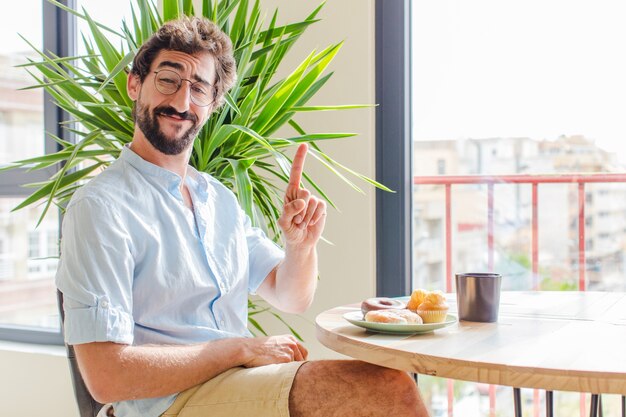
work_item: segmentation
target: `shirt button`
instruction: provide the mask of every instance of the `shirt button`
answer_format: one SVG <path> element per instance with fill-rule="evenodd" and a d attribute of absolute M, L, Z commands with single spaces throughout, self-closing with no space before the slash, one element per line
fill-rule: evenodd
<path fill-rule="evenodd" d="M 107 301 L 102 301 L 101 303 L 101 307 L 103 308 L 107 308 L 109 304 Z"/>

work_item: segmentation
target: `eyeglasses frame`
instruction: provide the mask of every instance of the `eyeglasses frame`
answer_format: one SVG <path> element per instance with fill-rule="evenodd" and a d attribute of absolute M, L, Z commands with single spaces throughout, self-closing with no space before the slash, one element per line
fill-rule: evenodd
<path fill-rule="evenodd" d="M 190 89 L 195 84 L 206 84 L 200 81 L 195 81 L 188 79 L 184 78 L 174 71 L 170 69 L 163 68 L 163 69 L 152 71 L 155 75 L 153 82 L 155 87 L 161 94 L 168 95 L 172 95 L 177 93 L 181 88 L 184 80 L 190 83 Z M 159 73 L 164 71 L 168 71 L 173 73 L 177 75 L 181 80 L 176 90 L 171 93 L 165 93 L 160 90 L 157 84 L 157 77 Z M 217 94 L 216 86 L 206 82 L 213 90 L 213 100 L 207 104 L 203 105 L 196 103 L 193 95 L 190 91 L 190 97 L 194 104 L 200 107 L 205 107 L 209 106 L 215 102 Z"/>

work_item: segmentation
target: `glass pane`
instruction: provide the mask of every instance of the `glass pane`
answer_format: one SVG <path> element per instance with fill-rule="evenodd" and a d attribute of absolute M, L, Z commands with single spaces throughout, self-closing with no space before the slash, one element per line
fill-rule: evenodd
<path fill-rule="evenodd" d="M 615 1 L 598 2 L 481 0 L 412 1 L 411 32 L 414 205 L 413 286 L 454 290 L 453 273 L 495 270 L 503 274 L 503 290 L 576 290 L 583 285 L 586 290 L 626 291 L 626 124 L 622 123 L 626 108 L 626 56 L 621 52 L 626 42 L 626 28 L 621 20 L 626 13 L 626 3 Z M 472 416 L 513 416 L 511 388 L 498 386 L 491 390 L 485 385 L 420 376 L 420 385 L 433 416 L 455 415 Z M 580 394 L 555 392 L 555 415 L 581 415 Z M 547 184 L 553 175 L 575 175 L 588 181 L 593 174 L 612 174 L 615 182 Z M 521 390 L 525 413 L 538 415 L 545 406 L 544 393 Z M 603 396 L 605 415 L 619 415 L 619 396 Z M 490 401 L 495 401 L 495 411 L 490 411 Z"/>
<path fill-rule="evenodd" d="M 132 19 L 131 4 L 137 3 L 124 0 L 112 0 L 105 2 L 98 0 L 76 0 L 76 6 L 77 10 L 85 10 L 88 15 L 98 23 L 106 27 L 111 30 L 107 30 L 100 26 L 99 28 L 102 34 L 106 37 L 113 47 L 123 56 L 129 52 L 129 48 L 126 41 L 122 37 L 124 20 L 132 34 L 134 25 Z M 77 55 L 82 56 L 87 55 L 88 51 L 85 42 L 89 44 L 91 48 L 98 52 L 97 44 L 91 34 L 91 30 L 87 22 L 83 19 L 77 18 L 77 31 L 78 35 L 77 44 Z M 86 71 L 83 61 L 79 61 L 78 67 Z M 104 64 L 100 58 L 97 62 L 101 62 L 102 71 L 106 71 Z M 110 159 L 109 155 L 100 158 L 106 160 Z M 83 126 L 77 126 L 78 129 L 83 130 Z M 92 94 L 97 94 L 95 87 Z M 100 148 L 96 145 L 92 145 L 93 148 Z"/>
<path fill-rule="evenodd" d="M 42 327 L 55 330 L 59 330 L 54 284 L 53 280 L 57 264 L 58 216 L 53 208 L 49 217 L 37 229 L 38 209 L 26 209 L 13 213 L 9 212 L 22 200 L 18 198 L 0 198 L 0 325 L 5 324 Z M 20 34 L 36 47 L 42 50 L 42 2 L 38 0 L 26 0 L 21 2 L 18 11 L 6 15 L 0 26 L 0 34 L 4 41 L 0 46 L 0 139 L 0 165 L 21 159 L 42 155 L 44 151 L 43 102 L 43 90 L 18 90 L 35 83 L 24 68 L 15 68 L 31 59 L 36 60 L 37 56 L 26 42 L 17 35 Z M 33 24 L 24 24 L 25 20 Z"/>
<path fill-rule="evenodd" d="M 16 68 L 16 65 L 23 64 L 36 57 L 29 45 L 17 35 L 20 34 L 40 50 L 42 46 L 42 0 L 25 0 L 20 2 L 19 8 L 5 14 L 0 25 L 0 37 L 4 40 L 0 44 L 0 139 L 0 165 L 18 160 L 43 154 L 44 150 L 43 103 L 43 91 L 39 89 L 18 91 L 20 89 L 34 84 L 32 77 L 22 68 Z M 33 24 L 23 24 L 29 21 Z"/>
<path fill-rule="evenodd" d="M 117 33 L 122 33 L 122 21 L 125 19 L 129 28 L 133 27 L 132 21 L 131 4 L 134 3 L 126 0 L 112 0 L 105 2 L 98 0 L 77 0 L 77 10 L 81 10 L 84 8 L 87 12 L 95 21 L 104 25 Z M 79 34 L 84 34 L 86 38 L 92 40 L 93 38 L 89 35 L 90 31 L 89 27 L 86 21 L 82 19 L 77 20 Z M 101 29 L 108 39 L 116 48 L 120 48 L 121 42 L 120 37 L 108 31 Z M 80 55 L 87 53 L 80 35 L 79 35 L 77 47 Z M 124 52 L 129 52 L 127 47 Z"/>
<path fill-rule="evenodd" d="M 54 279 L 58 262 L 58 214 L 53 208 L 42 223 L 36 227 L 41 207 L 24 209 L 11 214 L 11 209 L 21 202 L 21 198 L 0 198 L 0 324 L 20 325 L 59 329 Z M 39 90 L 15 91 L 33 83 L 25 69 L 13 67 L 36 57 L 17 33 L 21 34 L 38 48 L 42 47 L 42 25 L 24 25 L 23 21 L 41 22 L 41 0 L 28 0 L 21 3 L 22 20 L 13 15 L 0 26 L 5 41 L 0 47 L 0 137 L 5 138 L 0 143 L 0 164 L 44 154 L 43 119 L 43 93 Z M 77 2 L 79 11 L 83 6 L 99 21 L 119 31 L 122 16 L 130 16 L 130 3 L 126 1 L 103 2 L 90 0 Z M 87 25 L 79 19 L 79 30 L 87 31 Z M 111 41 L 119 46 L 119 40 L 111 35 Z M 79 54 L 85 53 L 79 40 Z"/>
<path fill-rule="evenodd" d="M 51 210 L 42 223 L 36 228 L 40 213 L 40 208 L 27 208 L 11 213 L 10 211 L 22 200 L 18 198 L 1 198 L 0 203 L 0 324 L 23 325 L 59 329 L 54 278 L 58 262 L 58 216 L 56 210 Z"/>
<path fill-rule="evenodd" d="M 523 3 L 500 0 L 412 2 L 412 91 L 414 167 L 412 172 L 417 182 L 414 189 L 414 287 L 446 288 L 448 276 L 460 271 L 495 269 L 505 275 L 504 289 L 576 289 L 626 291 L 626 257 L 623 250 L 626 244 L 626 129 L 622 115 L 626 113 L 626 58 L 620 53 L 626 38 L 626 28 L 618 17 L 626 13 L 626 4 L 618 2 L 587 3 L 561 0 L 548 3 L 534 0 Z M 580 175 L 586 182 L 597 173 L 622 174 L 610 182 L 587 182 L 581 190 L 574 184 L 547 184 L 546 175 Z M 428 182 L 424 177 L 453 176 L 481 176 L 480 184 L 461 184 L 450 178 L 450 219 L 446 218 L 446 184 Z M 536 200 L 531 182 L 510 176 L 537 176 Z M 488 175 L 494 183 L 492 192 L 485 181 Z M 446 256 L 446 243 L 451 244 L 449 260 Z M 536 228 L 533 224 L 533 209 L 537 214 Z M 578 209 L 584 203 L 584 220 Z"/>

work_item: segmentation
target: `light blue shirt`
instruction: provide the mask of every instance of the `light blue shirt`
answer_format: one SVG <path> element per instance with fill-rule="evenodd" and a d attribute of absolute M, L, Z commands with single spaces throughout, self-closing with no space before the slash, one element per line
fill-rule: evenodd
<path fill-rule="evenodd" d="M 181 177 L 144 160 L 128 148 L 124 148 L 119 159 L 75 193 L 67 208 L 62 228 L 61 257 L 55 284 L 64 293 L 65 316 L 64 334 L 67 344 L 77 344 L 107 341 L 132 345 L 155 344 L 188 344 L 231 337 L 251 337 L 247 327 L 247 295 L 256 291 L 265 278 L 284 256 L 284 252 L 257 228 L 251 227 L 249 218 L 241 209 L 234 194 L 215 179 L 190 167 L 185 180 L 193 200 L 193 212 L 185 205 L 180 191 Z M 174 402 L 175 395 L 160 398 L 126 401 L 114 404 L 116 417 L 158 417 Z"/>

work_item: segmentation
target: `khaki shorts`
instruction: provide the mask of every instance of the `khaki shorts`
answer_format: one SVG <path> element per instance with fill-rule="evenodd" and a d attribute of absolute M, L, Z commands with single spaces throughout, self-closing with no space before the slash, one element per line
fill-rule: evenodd
<path fill-rule="evenodd" d="M 243 368 L 239 367 L 231 369 L 202 384 L 193 387 L 180 393 L 173 404 L 162 416 L 167 417 L 240 417 L 260 416 L 267 417 L 289 417 L 289 394 L 296 374 L 299 368 L 304 362 L 293 362 L 284 364 L 276 364 L 252 368 Z"/>

